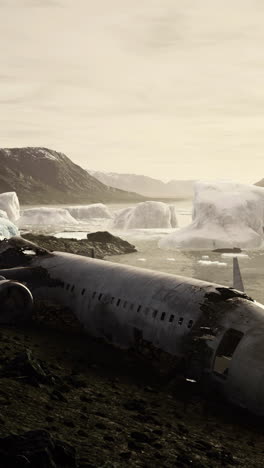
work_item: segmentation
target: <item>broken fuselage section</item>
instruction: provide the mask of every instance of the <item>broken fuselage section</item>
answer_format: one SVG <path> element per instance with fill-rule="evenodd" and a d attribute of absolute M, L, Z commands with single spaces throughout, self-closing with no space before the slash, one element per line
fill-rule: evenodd
<path fill-rule="evenodd" d="M 264 307 L 240 291 L 211 283 L 108 262 L 70 254 L 55 252 L 42 252 L 33 256 L 23 270 L 35 297 L 44 297 L 70 307 L 76 316 L 91 336 L 102 338 L 115 345 L 124 348 L 133 348 L 156 359 L 162 354 L 172 359 L 176 371 L 183 372 L 186 377 L 197 380 L 206 380 L 206 384 L 214 383 L 229 400 L 258 414 L 264 415 Z M 15 268 L 0 273 L 14 277 L 21 276 L 21 269 Z"/>

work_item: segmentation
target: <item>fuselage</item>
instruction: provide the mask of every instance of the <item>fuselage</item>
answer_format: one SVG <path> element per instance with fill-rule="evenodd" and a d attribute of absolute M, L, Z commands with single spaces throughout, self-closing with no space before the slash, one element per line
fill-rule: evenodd
<path fill-rule="evenodd" d="M 70 307 L 91 336 L 102 338 L 120 347 L 151 351 L 155 354 L 164 353 L 173 358 L 176 368 L 184 369 L 185 375 L 195 379 L 201 379 L 205 375 L 215 382 L 230 400 L 259 414 L 264 414 L 264 308 L 243 293 L 217 284 L 197 280 L 108 262 L 70 254 L 55 252 L 49 255 L 37 256 L 31 262 L 32 267 L 40 267 L 45 270 L 48 280 L 37 286 L 33 294 L 43 296 Z"/>

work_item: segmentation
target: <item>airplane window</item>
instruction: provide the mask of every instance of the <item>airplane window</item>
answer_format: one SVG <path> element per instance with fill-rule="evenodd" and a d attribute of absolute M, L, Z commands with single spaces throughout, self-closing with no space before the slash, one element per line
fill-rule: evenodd
<path fill-rule="evenodd" d="M 96 296 L 96 292 L 93 292 L 92 297 L 93 298 L 97 297 Z"/>
<path fill-rule="evenodd" d="M 183 317 L 180 317 L 178 321 L 178 324 L 181 325 L 182 325 L 183 321 Z"/>
<path fill-rule="evenodd" d="M 174 315 L 171 315 L 169 319 L 169 322 L 173 322 L 175 317 Z"/>
<path fill-rule="evenodd" d="M 120 297 L 117 301 L 117 304 L 116 304 L 118 307 L 121 301 Z"/>
<path fill-rule="evenodd" d="M 215 358 L 213 368 L 214 372 L 224 378 L 227 378 L 229 369 L 233 355 L 239 343 L 244 335 L 243 333 L 237 330 L 233 329 L 228 329 L 225 333 L 218 347 Z"/>
<path fill-rule="evenodd" d="M 163 321 L 164 321 L 166 314 L 164 311 L 161 315 L 160 320 Z"/>
<path fill-rule="evenodd" d="M 152 315 L 154 319 L 157 315 L 158 311 L 156 310 L 154 310 L 152 314 Z"/>
<path fill-rule="evenodd" d="M 84 289 L 82 289 L 81 295 L 84 295 L 86 290 Z"/>
<path fill-rule="evenodd" d="M 193 324 L 193 320 L 190 320 L 188 324 L 188 328 L 191 328 Z"/>
<path fill-rule="evenodd" d="M 71 291 L 72 292 L 73 292 L 75 288 L 74 284 L 73 286 L 72 284 Z"/>
<path fill-rule="evenodd" d="M 102 293 L 100 293 L 98 297 L 99 302 L 102 297 Z"/>
<path fill-rule="evenodd" d="M 141 308 L 141 305 L 139 305 L 137 309 L 137 312 L 140 312 Z"/>

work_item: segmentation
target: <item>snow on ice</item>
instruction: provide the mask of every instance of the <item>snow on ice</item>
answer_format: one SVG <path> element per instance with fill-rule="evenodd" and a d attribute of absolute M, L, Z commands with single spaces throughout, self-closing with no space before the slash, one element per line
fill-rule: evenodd
<path fill-rule="evenodd" d="M 198 263 L 198 264 L 206 266 L 216 265 L 217 266 L 227 266 L 227 263 L 218 261 L 203 260 L 199 260 Z"/>
<path fill-rule="evenodd" d="M 0 240 L 3 240 L 4 238 L 8 239 L 14 236 L 20 235 L 18 229 L 10 220 L 5 217 L 0 217 Z"/>
<path fill-rule="evenodd" d="M 32 225 L 36 226 L 59 225 L 71 225 L 78 224 L 78 221 L 74 218 L 71 215 L 67 210 L 62 208 L 44 207 L 34 208 L 26 209 L 22 212 L 21 217 L 19 220 L 19 224 L 20 228 L 23 227 Z"/>
<path fill-rule="evenodd" d="M 6 212 L 8 219 L 14 223 L 19 219 L 20 215 L 20 207 L 18 198 L 16 193 L 14 192 L 6 192 L 1 194 L 0 195 L 0 210 L 2 210 Z"/>
<path fill-rule="evenodd" d="M 7 218 L 8 220 L 8 217 L 6 211 L 0 209 L 0 218 Z"/>
<path fill-rule="evenodd" d="M 116 214 L 112 227 L 115 229 L 120 229 L 124 230 L 131 229 L 144 229 L 167 228 L 173 228 L 177 227 L 177 223 L 176 210 L 174 206 L 171 206 L 161 202 L 147 201 L 137 204 L 136 206 L 119 210 Z"/>
<path fill-rule="evenodd" d="M 165 249 L 176 249 L 180 248 L 193 249 L 202 249 L 231 248 L 238 247 L 244 249 L 252 249 L 261 247 L 263 240 L 264 208 L 264 188 L 254 186 L 222 181 L 214 182 L 197 182 L 195 186 L 195 191 L 193 209 L 193 222 L 188 226 L 184 227 L 165 237 L 159 241 L 159 247 Z"/>

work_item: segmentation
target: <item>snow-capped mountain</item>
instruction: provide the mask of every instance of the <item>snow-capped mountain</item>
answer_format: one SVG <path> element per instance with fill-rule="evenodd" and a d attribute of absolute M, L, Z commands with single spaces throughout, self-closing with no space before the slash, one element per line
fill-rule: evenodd
<path fill-rule="evenodd" d="M 166 183 L 160 180 L 142 175 L 129 174 L 109 173 L 88 170 L 88 172 L 104 184 L 124 190 L 136 192 L 148 197 L 157 198 L 183 198 L 189 199 L 193 197 L 193 188 L 195 180 L 172 180 Z"/>
<path fill-rule="evenodd" d="M 0 192 L 16 192 L 22 204 L 57 203 L 78 203 L 113 202 L 142 201 L 143 197 L 137 194 L 131 193 L 106 186 L 88 173 L 88 172 L 72 162 L 66 155 L 46 148 L 34 147 L 28 147 L 24 148 L 16 148 L 0 149 Z"/>

